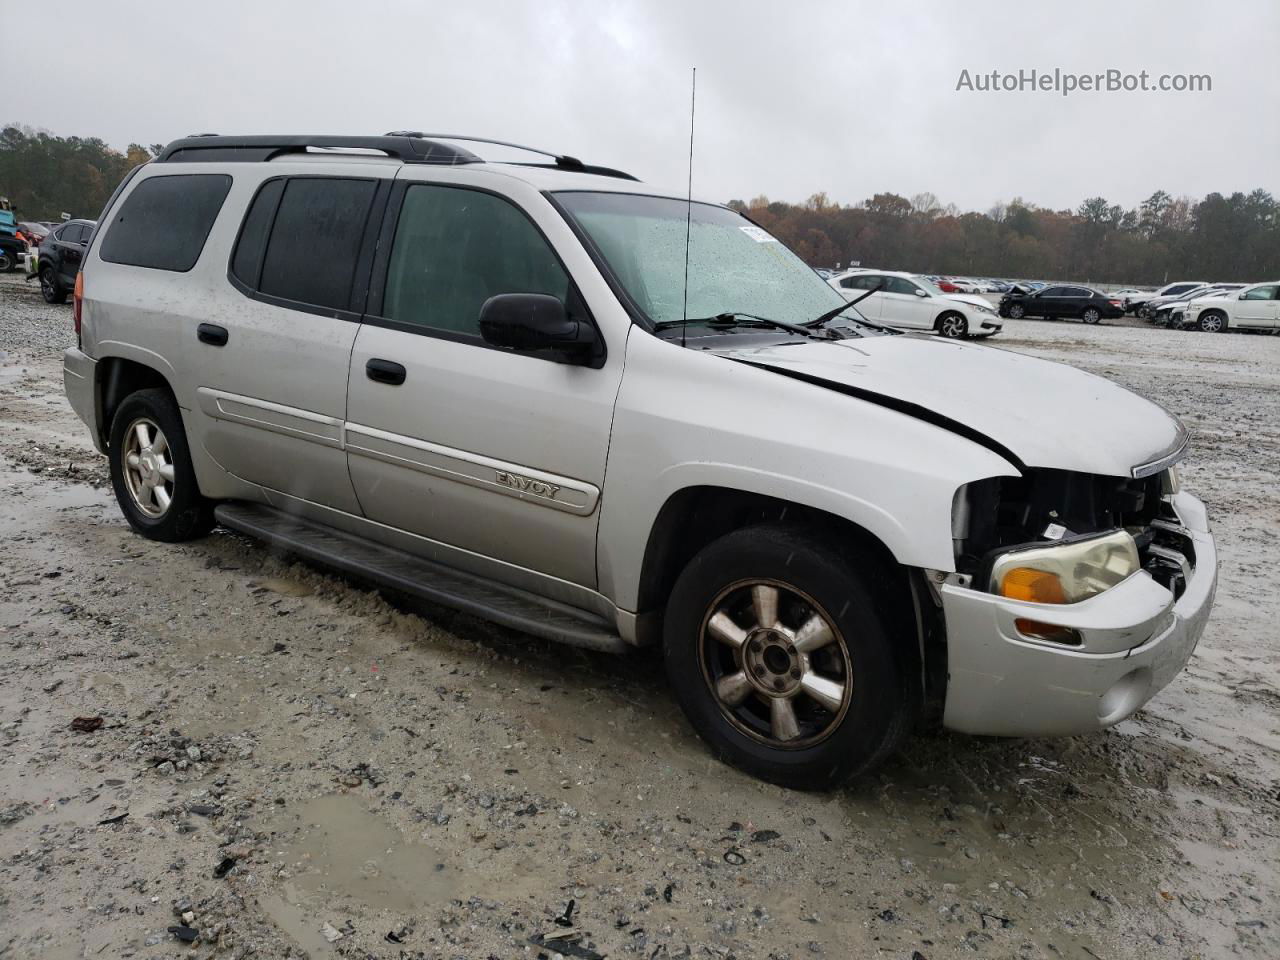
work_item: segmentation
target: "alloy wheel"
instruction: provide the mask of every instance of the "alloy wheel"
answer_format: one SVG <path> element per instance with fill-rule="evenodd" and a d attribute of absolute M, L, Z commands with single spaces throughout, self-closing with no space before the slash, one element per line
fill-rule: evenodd
<path fill-rule="evenodd" d="M 1021 319 L 1025 314 L 1025 309 L 1020 305 L 1012 305 L 1009 310 L 1009 316 L 1014 319 Z"/>
<path fill-rule="evenodd" d="M 956 314 L 952 314 L 945 317 L 941 323 L 941 332 L 945 337 L 952 338 L 958 338 L 963 337 L 967 330 L 967 324 L 963 317 Z"/>
<path fill-rule="evenodd" d="M 1100 320 L 1100 312 L 1095 308 L 1088 308 L 1084 313 L 1082 318 L 1085 323 L 1094 324 Z"/>
<path fill-rule="evenodd" d="M 776 580 L 739 581 L 724 589 L 707 608 L 699 638 L 699 658 L 704 678 L 723 715 L 741 732 L 769 746 L 782 749 L 799 749 L 821 742 L 839 726 L 851 703 L 853 684 L 848 647 L 830 615 L 815 601 L 797 588 Z"/>
<path fill-rule="evenodd" d="M 132 422 L 126 432 L 122 460 L 125 484 L 136 507 L 149 518 L 158 519 L 166 513 L 172 500 L 175 478 L 173 455 L 163 432 L 151 419 L 140 418 Z"/>
<path fill-rule="evenodd" d="M 1200 319 L 1200 326 L 1203 331 L 1215 333 L 1220 332 L 1223 326 L 1222 318 L 1216 314 L 1211 314 Z"/>

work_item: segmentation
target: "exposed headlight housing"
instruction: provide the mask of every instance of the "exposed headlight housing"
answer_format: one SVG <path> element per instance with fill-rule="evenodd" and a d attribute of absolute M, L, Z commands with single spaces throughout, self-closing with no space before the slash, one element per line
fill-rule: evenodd
<path fill-rule="evenodd" d="M 1181 481 L 1180 470 L 1177 465 L 1173 465 L 1163 472 L 1161 476 L 1162 484 L 1162 491 L 1164 495 L 1169 496 L 1178 494 L 1181 490 Z"/>
<path fill-rule="evenodd" d="M 1102 535 L 1058 544 L 1040 545 L 1015 549 L 997 557 L 992 565 L 989 583 L 990 592 L 1020 601 L 1050 604 L 1070 604 L 1089 598 L 1115 586 L 1139 570 L 1140 564 L 1136 544 L 1132 536 L 1123 529 Z"/>

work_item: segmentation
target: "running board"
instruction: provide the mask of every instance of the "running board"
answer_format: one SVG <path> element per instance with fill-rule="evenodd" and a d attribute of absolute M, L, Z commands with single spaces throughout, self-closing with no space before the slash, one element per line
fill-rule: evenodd
<path fill-rule="evenodd" d="M 218 504 L 214 516 L 224 526 L 353 577 L 475 615 L 513 629 L 571 645 L 618 654 L 631 648 L 605 620 L 563 603 L 446 566 L 268 506 L 236 501 Z"/>

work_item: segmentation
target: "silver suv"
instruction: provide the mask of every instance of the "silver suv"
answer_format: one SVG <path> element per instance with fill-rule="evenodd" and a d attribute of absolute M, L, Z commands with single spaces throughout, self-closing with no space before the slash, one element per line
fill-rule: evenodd
<path fill-rule="evenodd" d="M 65 354 L 65 390 L 109 463 L 120 508 L 138 534 L 171 542 L 202 536 L 218 522 L 325 565 L 556 640 L 602 650 L 660 646 L 677 701 L 717 755 L 763 778 L 798 787 L 824 787 L 875 766 L 923 719 L 976 734 L 1035 736 L 1093 732 L 1130 716 L 1180 671 L 1201 636 L 1215 592 L 1216 556 L 1202 503 L 1180 488 L 1175 466 L 1187 446 L 1183 425 L 1157 405 L 1076 369 L 968 343 L 895 332 L 867 319 L 770 234 L 731 209 L 662 192 L 619 172 L 548 154 L 531 163 L 487 163 L 454 138 L 405 133 L 377 137 L 199 137 L 176 142 L 118 187 L 88 247 L 74 297 L 79 346 Z"/>

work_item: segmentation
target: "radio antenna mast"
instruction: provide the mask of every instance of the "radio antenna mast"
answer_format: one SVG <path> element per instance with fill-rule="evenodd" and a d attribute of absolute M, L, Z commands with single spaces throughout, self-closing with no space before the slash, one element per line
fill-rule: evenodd
<path fill-rule="evenodd" d="M 696 112 L 696 66 L 692 70 L 690 127 L 686 217 L 686 244 L 684 268 L 684 283 L 682 309 L 681 342 L 683 348 L 686 344 L 689 258 L 691 237 L 692 173 L 694 138 L 694 124 Z"/>

